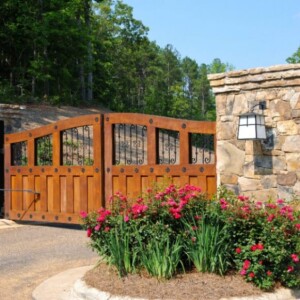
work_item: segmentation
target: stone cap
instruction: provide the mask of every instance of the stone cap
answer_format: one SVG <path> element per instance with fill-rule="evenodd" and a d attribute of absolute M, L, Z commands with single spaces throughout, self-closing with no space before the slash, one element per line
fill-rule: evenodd
<path fill-rule="evenodd" d="M 300 86 L 300 64 L 286 64 L 284 65 L 277 65 L 268 67 L 264 67 L 242 70 L 226 72 L 226 73 L 213 74 L 209 74 L 208 77 L 211 86 L 215 94 L 238 92 L 250 90 L 263 89 L 277 88 L 295 86 Z"/>

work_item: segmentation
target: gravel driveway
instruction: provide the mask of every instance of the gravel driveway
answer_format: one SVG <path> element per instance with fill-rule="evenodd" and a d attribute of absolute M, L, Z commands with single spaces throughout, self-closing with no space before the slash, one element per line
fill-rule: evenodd
<path fill-rule="evenodd" d="M 20 227 L 5 228 L 0 230 L 0 300 L 21 300 L 32 299 L 31 295 L 33 290 L 42 282 L 49 277 L 67 269 L 77 267 L 93 264 L 97 263 L 97 255 L 87 247 L 88 240 L 85 232 L 78 227 L 74 226 L 69 226 L 59 227 L 52 224 L 45 225 L 39 224 L 24 224 Z"/>

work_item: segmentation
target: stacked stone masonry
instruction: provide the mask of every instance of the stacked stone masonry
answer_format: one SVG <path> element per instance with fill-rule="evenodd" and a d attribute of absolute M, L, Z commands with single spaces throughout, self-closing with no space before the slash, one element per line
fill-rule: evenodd
<path fill-rule="evenodd" d="M 225 185 L 236 193 L 254 197 L 261 200 L 272 198 L 283 198 L 289 200 L 300 197 L 300 64 L 274 66 L 267 68 L 260 68 L 209 75 L 210 84 L 216 96 L 217 120 L 217 164 L 218 184 Z M 239 115 L 250 111 L 253 106 L 259 103 L 259 101 L 266 101 L 266 108 L 264 112 L 267 131 L 267 139 L 263 141 L 237 140 L 237 136 Z"/>

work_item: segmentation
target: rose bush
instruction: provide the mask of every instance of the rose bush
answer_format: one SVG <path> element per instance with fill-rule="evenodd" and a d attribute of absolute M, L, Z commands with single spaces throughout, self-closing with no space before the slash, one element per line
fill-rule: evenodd
<path fill-rule="evenodd" d="M 295 212 L 292 207 L 280 199 L 276 201 L 269 200 L 265 202 L 253 201 L 242 195 L 238 197 L 221 187 L 214 199 L 208 200 L 199 188 L 189 185 L 179 188 L 171 185 L 159 191 L 149 189 L 145 195 L 132 202 L 120 193 L 116 193 L 111 199 L 111 207 L 107 209 L 102 208 L 97 212 L 88 214 L 82 211 L 81 217 L 88 236 L 91 238 L 91 246 L 102 257 L 117 268 L 120 276 L 146 269 L 150 275 L 160 278 L 170 278 L 176 273 L 195 267 L 201 272 L 214 272 L 218 274 L 225 274 L 228 270 L 239 272 L 246 280 L 251 282 L 263 289 L 270 289 L 278 282 L 285 286 L 292 287 L 299 287 L 300 219 L 299 212 Z"/>

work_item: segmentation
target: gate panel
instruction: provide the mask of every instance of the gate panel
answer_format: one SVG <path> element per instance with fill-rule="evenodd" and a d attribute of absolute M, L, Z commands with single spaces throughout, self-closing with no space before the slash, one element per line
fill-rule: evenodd
<path fill-rule="evenodd" d="M 10 219 L 70 223 L 79 223 L 79 211 L 90 212 L 109 204 L 110 197 L 118 191 L 132 199 L 139 196 L 155 183 L 164 184 L 168 181 L 180 186 L 187 184 L 195 185 L 201 187 L 203 191 L 210 195 L 216 193 L 216 184 L 215 123 L 183 120 L 149 115 L 112 113 L 103 115 L 89 115 L 65 120 L 36 129 L 19 133 L 5 135 L 5 217 Z"/>
<path fill-rule="evenodd" d="M 65 120 L 36 129 L 19 133 L 5 135 L 5 217 L 11 219 L 71 223 L 78 223 L 80 211 L 94 211 L 103 205 L 103 187 L 102 156 L 102 140 L 101 131 L 102 115 L 95 114 Z"/>
<path fill-rule="evenodd" d="M 216 158 L 215 149 L 216 143 L 214 122 L 205 122 L 182 120 L 149 115 L 116 113 L 104 115 L 105 143 L 105 192 L 106 206 L 111 195 L 120 192 L 131 198 L 135 198 L 145 192 L 147 188 L 152 186 L 154 182 L 164 183 L 167 177 L 176 185 L 192 184 L 201 187 L 203 191 L 210 195 L 216 193 Z M 201 142 L 206 140 L 206 144 Z"/>

